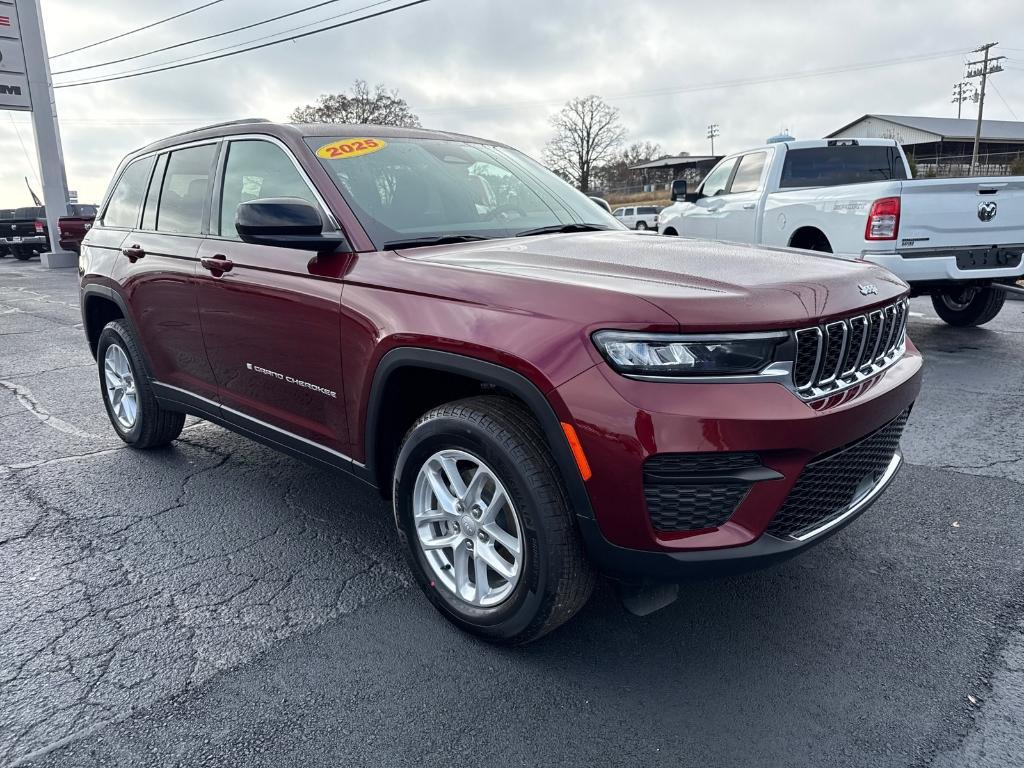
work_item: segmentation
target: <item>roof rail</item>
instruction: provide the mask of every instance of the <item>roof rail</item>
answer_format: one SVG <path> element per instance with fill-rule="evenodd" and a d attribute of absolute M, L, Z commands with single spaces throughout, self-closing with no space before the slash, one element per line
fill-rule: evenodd
<path fill-rule="evenodd" d="M 173 138 L 210 129 L 218 128 L 251 123 L 268 123 L 273 121 L 263 118 L 246 118 L 215 123 L 191 129 L 174 134 L 164 138 Z"/>

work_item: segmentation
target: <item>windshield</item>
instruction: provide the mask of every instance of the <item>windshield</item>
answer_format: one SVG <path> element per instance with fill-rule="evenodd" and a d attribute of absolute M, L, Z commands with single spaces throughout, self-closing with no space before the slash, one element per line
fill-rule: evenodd
<path fill-rule="evenodd" d="M 624 229 L 621 224 L 599 205 L 520 152 L 492 145 L 433 139 L 335 139 L 318 137 L 305 140 L 334 180 L 378 249 L 386 249 L 391 244 L 442 238 L 500 238 L 561 225 L 586 225 L 601 229 Z"/>

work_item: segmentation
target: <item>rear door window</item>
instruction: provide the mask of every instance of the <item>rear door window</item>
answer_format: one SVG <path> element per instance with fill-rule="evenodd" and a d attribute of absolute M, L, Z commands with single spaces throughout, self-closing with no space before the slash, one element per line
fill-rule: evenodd
<path fill-rule="evenodd" d="M 154 157 L 148 157 L 136 161 L 129 165 L 118 181 L 112 193 L 103 217 L 103 223 L 106 227 L 131 229 L 137 226 L 139 215 L 154 162 Z"/>
<path fill-rule="evenodd" d="M 765 165 L 767 157 L 767 152 L 756 152 L 745 155 L 741 158 L 730 188 L 730 193 L 756 192 L 760 187 L 760 181 Z"/>
<path fill-rule="evenodd" d="M 642 207 L 638 209 L 639 215 L 653 215 L 657 213 L 657 208 L 653 207 Z"/>
<path fill-rule="evenodd" d="M 873 146 L 845 145 L 796 149 L 788 151 L 781 171 L 780 188 L 823 187 L 886 180 L 903 180 L 907 178 L 905 166 L 896 148 L 892 146 Z"/>
<path fill-rule="evenodd" d="M 198 235 L 202 233 L 205 205 L 209 196 L 213 162 L 216 152 L 216 144 L 206 144 L 172 152 L 169 157 L 162 185 L 156 227 L 157 231 L 176 234 Z"/>

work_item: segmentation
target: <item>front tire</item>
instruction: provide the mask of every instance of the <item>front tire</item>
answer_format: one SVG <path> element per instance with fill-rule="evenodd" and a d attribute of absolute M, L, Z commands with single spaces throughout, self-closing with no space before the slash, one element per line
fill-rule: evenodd
<path fill-rule="evenodd" d="M 161 407 L 157 402 L 150 383 L 150 377 L 138 343 L 128 326 L 123 321 L 112 321 L 104 327 L 97 344 L 97 359 L 103 400 L 111 423 L 120 438 L 126 443 L 136 448 L 145 449 L 164 447 L 177 438 L 183 429 L 185 418 L 183 413 L 169 411 Z"/>
<path fill-rule="evenodd" d="M 996 317 L 1001 310 L 1006 300 L 1006 292 L 992 285 L 981 287 L 954 287 L 931 295 L 933 306 L 940 318 L 948 324 L 959 327 L 983 325 Z"/>
<path fill-rule="evenodd" d="M 430 601 L 452 624 L 491 642 L 517 644 L 537 639 L 567 621 L 585 604 L 593 588 L 594 575 L 586 559 L 558 471 L 540 429 L 530 413 L 517 402 L 500 396 L 474 397 L 440 406 L 421 417 L 411 428 L 400 450 L 394 477 L 394 506 L 399 534 L 410 569 Z"/>

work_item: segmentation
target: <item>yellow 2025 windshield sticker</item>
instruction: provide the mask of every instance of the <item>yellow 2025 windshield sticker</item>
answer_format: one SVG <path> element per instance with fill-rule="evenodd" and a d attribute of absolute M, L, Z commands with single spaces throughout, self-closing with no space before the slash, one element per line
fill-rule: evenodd
<path fill-rule="evenodd" d="M 379 151 L 387 146 L 386 142 L 380 139 L 368 138 L 350 138 L 332 142 L 321 146 L 316 153 L 318 157 L 329 159 L 345 159 L 357 157 Z"/>

